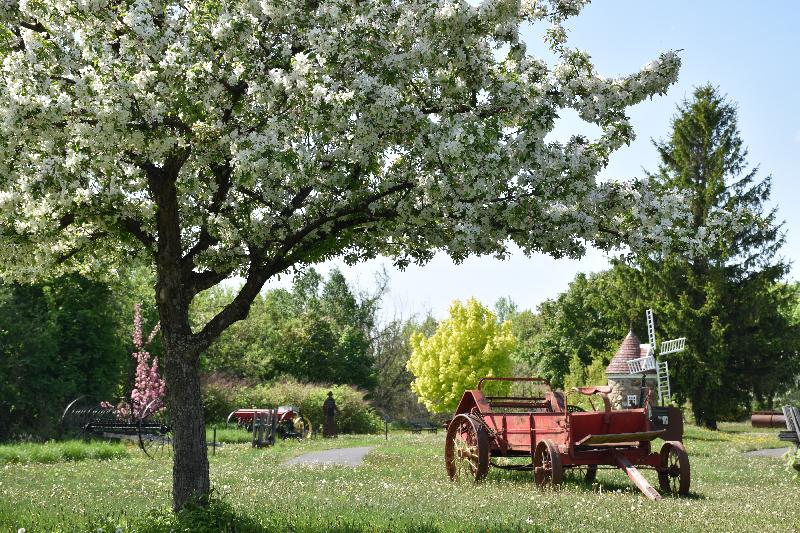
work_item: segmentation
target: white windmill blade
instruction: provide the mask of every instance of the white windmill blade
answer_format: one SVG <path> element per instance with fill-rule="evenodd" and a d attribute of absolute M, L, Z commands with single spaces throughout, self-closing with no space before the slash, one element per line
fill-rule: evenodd
<path fill-rule="evenodd" d="M 630 374 L 641 374 L 656 368 L 656 360 L 652 355 L 648 354 L 647 356 L 627 361 L 628 369 Z"/>
<path fill-rule="evenodd" d="M 685 350 L 685 344 L 687 338 L 683 337 L 662 342 L 659 348 L 659 355 L 664 355 L 679 352 Z"/>
<path fill-rule="evenodd" d="M 652 309 L 647 309 L 646 312 L 647 325 L 648 335 L 648 339 L 651 347 L 656 348 L 656 341 L 654 324 L 653 311 Z"/>

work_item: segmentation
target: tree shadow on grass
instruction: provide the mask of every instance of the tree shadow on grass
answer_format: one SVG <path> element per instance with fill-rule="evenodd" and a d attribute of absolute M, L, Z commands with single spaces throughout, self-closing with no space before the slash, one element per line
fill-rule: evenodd
<path fill-rule="evenodd" d="M 598 473 L 599 478 L 591 482 L 587 481 L 580 470 L 565 469 L 562 486 L 566 488 L 573 487 L 594 493 L 613 492 L 628 492 L 639 493 L 638 489 L 623 476 L 617 479 L 609 479 L 607 474 L 600 474 L 604 472 L 622 472 L 622 470 L 614 467 L 601 467 Z M 493 468 L 486 480 L 492 482 L 516 484 L 527 484 L 534 485 L 534 479 L 532 471 L 512 471 Z M 707 496 L 691 492 L 687 496 L 675 497 L 692 500 L 704 500 Z M 651 484 L 658 490 L 658 479 L 650 480 Z M 659 490 L 665 500 L 674 497 Z"/>
<path fill-rule="evenodd" d="M 206 507 L 195 502 L 190 502 L 177 514 L 168 509 L 153 510 L 148 513 L 135 525 L 133 529 L 144 533 L 165 533 L 173 531 L 190 531 L 198 533 L 212 533 L 216 532 L 233 533 L 260 533 L 269 530 L 266 525 L 253 516 L 249 516 L 237 510 L 233 506 L 223 499 L 212 497 Z"/>

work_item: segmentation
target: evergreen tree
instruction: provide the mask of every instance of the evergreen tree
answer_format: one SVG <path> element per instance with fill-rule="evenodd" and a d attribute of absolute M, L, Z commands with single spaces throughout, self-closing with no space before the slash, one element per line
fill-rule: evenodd
<path fill-rule="evenodd" d="M 0 440 L 26 434 L 46 438 L 54 436 L 61 411 L 68 402 L 82 395 L 96 401 L 113 399 L 123 391 L 121 384 L 126 364 L 125 342 L 120 335 L 119 314 L 113 293 L 108 286 L 77 275 L 66 275 L 45 284 L 31 285 L 16 284 L 0 285 Z"/>
<path fill-rule="evenodd" d="M 781 377 L 797 367 L 796 328 L 787 317 L 791 294 L 779 284 L 789 267 L 777 254 L 784 241 L 780 223 L 776 221 L 776 210 L 763 207 L 771 192 L 771 177 L 758 179 L 758 167 L 748 168 L 747 153 L 738 131 L 736 107 L 709 84 L 695 89 L 692 99 L 682 102 L 672 122 L 672 135 L 665 141 L 654 143 L 662 160 L 658 170 L 649 176 L 655 190 L 678 189 L 684 193 L 691 212 L 690 226 L 697 238 L 706 239 L 705 251 L 689 259 L 675 255 L 655 255 L 638 258 L 645 286 L 660 293 L 657 316 L 662 319 L 662 328 L 673 334 L 687 336 L 687 351 L 670 356 L 674 390 L 680 400 L 690 399 L 697 423 L 713 429 L 721 417 L 734 415 L 739 409 L 748 407 L 752 398 L 771 398 L 782 386 Z M 738 223 L 712 237 L 713 218 L 720 209 L 740 214 Z"/>
<path fill-rule="evenodd" d="M 47 435 L 53 430 L 53 404 L 63 395 L 63 383 L 59 378 L 56 337 L 48 312 L 47 299 L 41 287 L 33 285 L 10 284 L 0 286 L 0 442 L 21 434 Z"/>
<path fill-rule="evenodd" d="M 118 311 L 113 292 L 108 285 L 73 274 L 63 276 L 47 286 L 51 316 L 58 345 L 58 379 L 66 396 L 60 400 L 68 401 L 82 395 L 99 401 L 113 399 L 124 391 L 119 390 L 130 357 L 126 350 L 128 335 L 121 337 L 117 320 Z M 130 315 L 132 309 L 125 309 L 126 314 Z"/>

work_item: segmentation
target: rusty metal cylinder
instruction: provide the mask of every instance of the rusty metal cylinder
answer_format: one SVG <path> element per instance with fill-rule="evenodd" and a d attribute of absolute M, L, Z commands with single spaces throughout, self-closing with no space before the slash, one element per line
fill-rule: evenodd
<path fill-rule="evenodd" d="M 751 423 L 753 427 L 760 428 L 785 428 L 786 426 L 785 418 L 783 414 L 778 412 L 755 412 L 751 417 Z"/>

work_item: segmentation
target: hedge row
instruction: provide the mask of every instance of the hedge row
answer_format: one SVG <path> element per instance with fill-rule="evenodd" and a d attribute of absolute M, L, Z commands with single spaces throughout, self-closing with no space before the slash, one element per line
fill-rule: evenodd
<path fill-rule="evenodd" d="M 348 385 L 327 386 L 312 384 L 304 384 L 291 380 L 284 380 L 256 385 L 245 385 L 223 379 L 211 379 L 206 381 L 203 388 L 203 400 L 206 423 L 215 423 L 224 422 L 229 413 L 239 408 L 270 408 L 285 405 L 292 405 L 298 407 L 301 414 L 309 419 L 315 428 L 319 428 L 323 422 L 322 404 L 327 397 L 327 392 L 332 391 L 338 407 L 340 411 L 336 418 L 339 431 L 343 433 L 377 433 L 383 429 L 383 421 L 367 403 L 362 392 Z"/>

